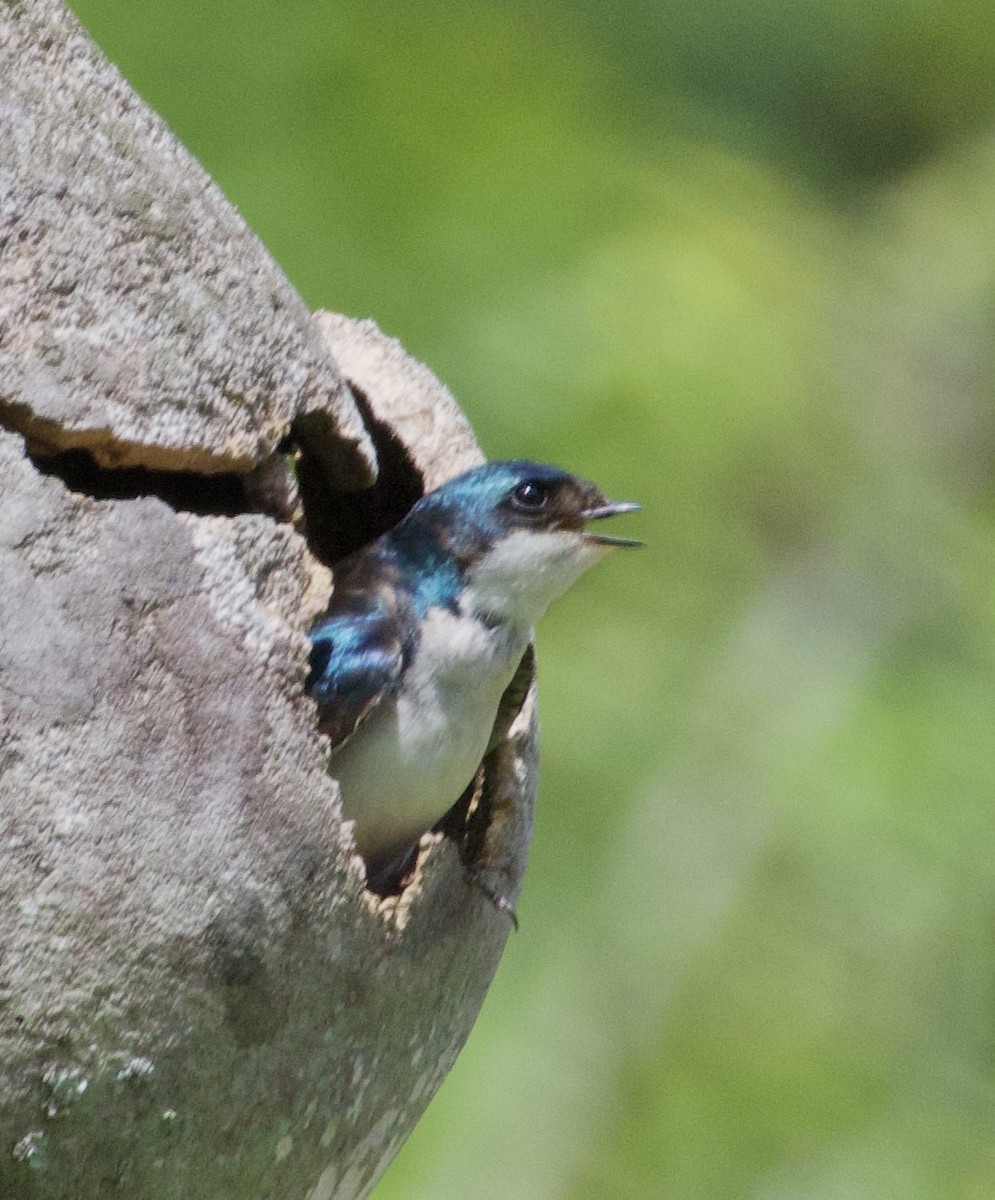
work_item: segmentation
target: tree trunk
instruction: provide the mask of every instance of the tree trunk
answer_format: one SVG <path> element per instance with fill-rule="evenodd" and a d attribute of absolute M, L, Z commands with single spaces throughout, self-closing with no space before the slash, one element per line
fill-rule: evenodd
<path fill-rule="evenodd" d="M 309 699 L 303 694 L 310 624 L 328 602 L 336 558 L 393 522 L 421 491 L 481 459 L 468 425 L 445 388 L 372 325 L 323 314 L 313 320 L 264 250 L 199 167 L 123 82 L 56 0 L 29 0 L 0 8 L 0 960 L 0 1195 L 6 1200 L 189 1199 L 349 1200 L 367 1195 L 446 1074 L 473 1024 L 509 931 L 509 920 L 466 882 L 463 859 L 474 858 L 500 893 L 517 894 L 529 836 L 535 785 L 533 694 L 482 770 L 471 816 L 424 840 L 417 876 L 399 897 L 384 901 L 366 892 Z"/>

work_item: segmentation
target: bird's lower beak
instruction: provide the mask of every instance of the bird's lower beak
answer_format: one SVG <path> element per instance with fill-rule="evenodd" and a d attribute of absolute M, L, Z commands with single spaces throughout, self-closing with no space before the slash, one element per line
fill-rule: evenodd
<path fill-rule="evenodd" d="M 601 504 L 583 511 L 581 515 L 584 521 L 600 520 L 625 513 L 638 510 L 643 506 L 634 502 L 624 502 L 606 501 Z M 642 541 L 605 534 L 598 534 L 585 530 L 584 537 L 589 541 L 602 545 L 624 547 L 639 547 L 643 545 Z"/>

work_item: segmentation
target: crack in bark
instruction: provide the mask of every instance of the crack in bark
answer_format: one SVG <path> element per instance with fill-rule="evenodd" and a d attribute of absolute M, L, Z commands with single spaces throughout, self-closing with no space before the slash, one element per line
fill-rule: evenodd
<path fill-rule="evenodd" d="M 84 442 L 77 433 L 69 437 L 56 423 L 39 421 L 26 404 L 0 400 L 0 426 L 25 438 L 25 454 L 41 474 L 60 479 L 71 492 L 106 501 L 157 497 L 178 512 L 228 517 L 254 512 L 299 527 L 315 557 L 327 567 L 371 541 L 398 522 L 425 491 L 424 477 L 390 424 L 377 418 L 362 389 L 350 384 L 361 418 L 375 448 L 380 470 L 372 487 L 346 491 L 334 485 L 344 447 L 328 412 L 309 413 L 294 418 L 275 452 L 254 465 L 225 460 L 204 446 L 197 466 L 190 465 L 190 452 L 173 467 L 159 448 L 129 444 L 126 465 L 107 465 L 112 437 L 108 430 L 91 431 Z M 212 470 L 200 469 L 200 463 L 211 460 Z"/>
<path fill-rule="evenodd" d="M 229 472 L 206 475 L 190 471 L 178 471 L 133 467 L 112 468 L 100 466 L 88 450 L 74 449 L 51 453 L 33 452 L 27 448 L 27 457 L 42 475 L 58 477 L 70 491 L 101 500 L 123 500 L 154 496 L 162 500 L 175 510 L 200 515 L 234 516 L 243 513 L 260 511 L 247 487 L 248 473 Z"/>

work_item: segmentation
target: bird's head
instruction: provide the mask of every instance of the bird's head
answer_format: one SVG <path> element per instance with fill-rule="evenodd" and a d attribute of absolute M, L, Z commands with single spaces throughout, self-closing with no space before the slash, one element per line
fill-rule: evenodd
<path fill-rule="evenodd" d="M 640 508 L 636 503 L 610 501 L 596 486 L 560 468 L 516 459 L 486 464 L 452 479 L 420 500 L 402 524 L 430 535 L 461 568 L 466 605 L 489 619 L 531 626 L 539 619 L 549 602 L 563 593 L 580 575 L 615 546 L 632 547 L 642 543 L 588 529 L 589 523 Z"/>

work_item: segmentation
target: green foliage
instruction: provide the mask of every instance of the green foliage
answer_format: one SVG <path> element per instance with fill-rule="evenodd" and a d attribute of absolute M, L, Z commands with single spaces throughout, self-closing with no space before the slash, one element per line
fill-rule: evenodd
<path fill-rule="evenodd" d="M 469 1047 L 377 1197 L 527 1200 L 821 1198 L 981 1200 L 995 1194 L 995 962 L 993 533 L 991 332 L 995 275 L 994 8 L 973 0 L 863 6 L 852 0 L 592 3 L 315 2 L 77 0 L 77 10 L 112 57 L 220 181 L 311 304 L 376 318 L 453 387 L 490 453 L 556 460 L 647 506 L 625 525 L 650 543 L 640 555 L 615 555 L 552 612 L 540 636 L 545 775 L 522 921 Z"/>

